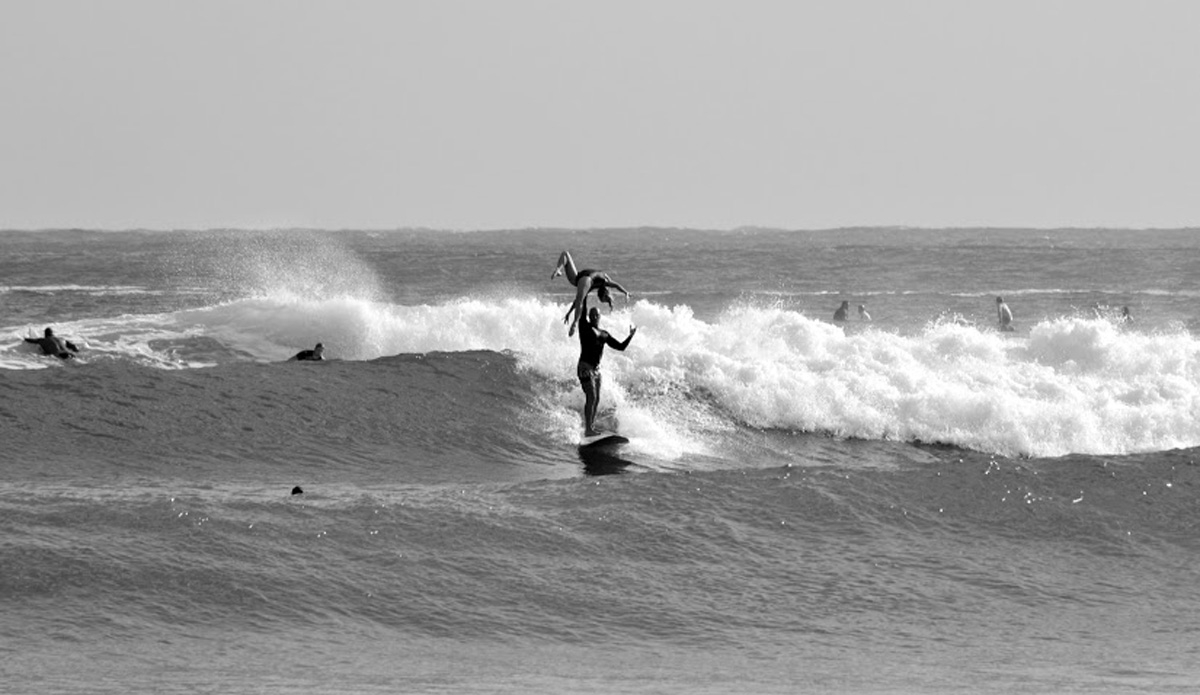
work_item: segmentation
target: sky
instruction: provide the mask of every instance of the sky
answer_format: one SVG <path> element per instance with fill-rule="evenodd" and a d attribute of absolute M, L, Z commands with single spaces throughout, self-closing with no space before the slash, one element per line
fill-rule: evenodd
<path fill-rule="evenodd" d="M 721 229 L 754 226 L 801 229 L 855 226 L 1200 227 L 1200 3 L 1189 0 L 629 0 L 353 0 L 57 1 L 0 0 L 0 228 L 193 229 L 247 227 L 501 229 L 659 226 Z"/>

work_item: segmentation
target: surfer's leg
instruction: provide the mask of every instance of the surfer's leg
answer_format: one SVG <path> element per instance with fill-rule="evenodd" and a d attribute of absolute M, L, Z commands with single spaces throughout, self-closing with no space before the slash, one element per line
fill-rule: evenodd
<path fill-rule="evenodd" d="M 552 279 L 565 272 L 567 278 L 573 285 L 576 284 L 578 273 L 574 262 L 568 251 L 564 250 L 560 255 L 555 271 L 552 275 Z"/>
<path fill-rule="evenodd" d="M 578 366 L 578 376 L 585 395 L 584 416 L 585 436 L 594 435 L 594 423 L 599 401 L 599 374 L 589 365 L 580 362 Z"/>
<path fill-rule="evenodd" d="M 595 422 L 601 395 L 602 378 L 598 370 L 592 371 L 592 387 L 590 396 L 585 404 L 586 430 L 589 435 L 596 433 Z"/>

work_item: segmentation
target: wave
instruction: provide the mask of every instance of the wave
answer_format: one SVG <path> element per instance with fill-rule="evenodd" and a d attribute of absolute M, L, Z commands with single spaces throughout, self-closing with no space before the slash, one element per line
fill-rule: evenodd
<path fill-rule="evenodd" d="M 826 433 L 860 439 L 939 442 L 998 454 L 1049 457 L 1071 453 L 1118 454 L 1192 447 L 1200 440 L 1197 414 L 1200 343 L 1186 333 L 1148 335 L 1122 330 L 1110 321 L 1079 318 L 1051 320 L 1035 325 L 1027 339 L 949 322 L 931 324 L 914 337 L 871 329 L 856 333 L 785 310 L 732 309 L 710 325 L 695 321 L 683 312 L 640 306 L 633 315 L 644 328 L 635 360 L 620 363 L 620 381 L 630 392 L 652 394 L 677 391 L 702 400 L 735 423 L 761 429 Z"/>
<path fill-rule="evenodd" d="M 687 305 L 666 306 L 642 299 L 605 316 L 602 324 L 620 338 L 633 323 L 640 328 L 627 353 L 609 351 L 605 357 L 605 406 L 615 411 L 623 429 L 654 443 L 653 454 L 669 459 L 712 447 L 702 443 L 727 440 L 729 430 L 815 433 L 866 440 L 938 442 L 1008 456 L 1115 455 L 1200 446 L 1200 343 L 1185 331 L 1142 333 L 1102 318 L 1070 317 L 1041 321 L 1022 337 L 949 321 L 932 322 L 910 336 L 861 324 L 838 326 L 781 307 L 735 306 L 706 321 L 696 317 Z M 156 315 L 76 321 L 55 330 L 85 348 L 76 366 L 37 356 L 35 346 L 17 343 L 0 350 L 0 368 L 74 367 L 112 360 L 168 369 L 282 361 L 320 340 L 333 360 L 369 361 L 392 355 L 486 351 L 512 354 L 522 370 L 551 388 L 545 392 L 564 423 L 572 422 L 578 409 L 574 369 L 579 347 L 561 322 L 564 306 L 529 296 L 465 297 L 439 304 L 402 305 L 345 295 L 322 298 L 282 291 L 271 295 Z"/>

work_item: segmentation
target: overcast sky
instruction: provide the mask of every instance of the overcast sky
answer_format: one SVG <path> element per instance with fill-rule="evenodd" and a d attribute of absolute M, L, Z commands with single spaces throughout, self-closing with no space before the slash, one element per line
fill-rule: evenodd
<path fill-rule="evenodd" d="M 1152 0 L 893 0 L 377 1 L 0 1 L 0 228 L 418 227 L 476 229 L 658 225 L 721 228 L 754 225 L 809 229 L 856 225 L 1173 227 L 1200 225 L 1200 2 Z"/>

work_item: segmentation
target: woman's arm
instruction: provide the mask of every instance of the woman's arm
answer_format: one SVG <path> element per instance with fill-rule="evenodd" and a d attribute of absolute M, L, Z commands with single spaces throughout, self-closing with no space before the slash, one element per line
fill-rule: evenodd
<path fill-rule="evenodd" d="M 606 274 L 606 281 L 609 286 L 623 293 L 623 294 L 628 300 L 630 294 L 623 286 L 607 277 Z"/>

